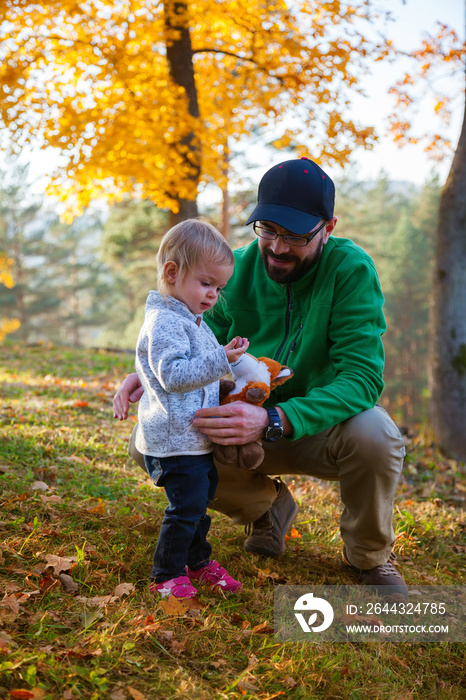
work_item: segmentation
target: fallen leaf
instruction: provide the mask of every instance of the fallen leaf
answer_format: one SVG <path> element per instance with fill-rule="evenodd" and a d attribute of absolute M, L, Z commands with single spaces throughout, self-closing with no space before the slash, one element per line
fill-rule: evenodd
<path fill-rule="evenodd" d="M 268 621 L 264 621 L 264 622 L 257 625 L 252 628 L 251 633 L 254 634 L 263 634 L 274 633 L 274 628 L 269 626 L 269 625 Z"/>
<path fill-rule="evenodd" d="M 10 467 L 9 465 L 1 464 L 0 467 L 0 474 L 5 474 L 6 472 Z"/>
<path fill-rule="evenodd" d="M 127 694 L 124 688 L 120 687 L 114 690 L 110 695 L 110 700 L 126 700 L 127 696 Z"/>
<path fill-rule="evenodd" d="M 48 554 L 45 558 L 48 566 L 53 567 L 53 572 L 57 575 L 63 572 L 68 572 L 72 568 L 73 564 L 77 562 L 77 556 L 71 556 L 66 558 L 58 556 L 52 554 Z"/>
<path fill-rule="evenodd" d="M 60 573 L 58 577 L 66 592 L 70 593 L 74 593 L 78 591 L 79 587 L 72 577 L 64 573 Z"/>
<path fill-rule="evenodd" d="M 186 612 L 186 608 L 183 602 L 179 599 L 173 596 L 168 596 L 167 598 L 161 599 L 159 605 L 167 615 L 184 615 Z"/>
<path fill-rule="evenodd" d="M 297 682 L 290 676 L 288 676 L 284 679 L 283 684 L 285 688 L 291 689 L 297 686 Z"/>
<path fill-rule="evenodd" d="M 233 612 L 231 616 L 231 622 L 235 625 L 239 625 L 243 623 L 243 616 L 236 612 Z"/>
<path fill-rule="evenodd" d="M 8 609 L 14 613 L 19 613 L 19 603 L 15 595 L 13 594 L 6 596 L 0 601 L 0 607 L 10 608 Z"/>
<path fill-rule="evenodd" d="M 34 700 L 41 700 L 46 696 L 47 692 L 43 689 L 36 686 L 37 687 L 30 688 L 29 690 L 33 695 Z"/>
<path fill-rule="evenodd" d="M 136 689 L 131 686 L 127 686 L 128 691 L 134 699 L 135 700 L 146 700 L 146 696 L 142 693 Z"/>
<path fill-rule="evenodd" d="M 99 502 L 98 505 L 93 508 L 92 508 L 87 511 L 88 513 L 99 514 L 103 514 L 105 513 L 103 501 L 99 498 Z"/>
<path fill-rule="evenodd" d="M 219 668 L 227 664 L 227 662 L 223 659 L 219 659 L 218 661 L 213 661 L 209 664 L 215 668 Z"/>
<path fill-rule="evenodd" d="M 174 639 L 170 642 L 170 648 L 174 653 L 178 654 L 182 653 L 186 651 L 186 647 L 185 642 L 179 642 L 178 640 Z"/>
<path fill-rule="evenodd" d="M 246 693 L 257 693 L 259 689 L 258 688 L 251 680 L 246 677 L 244 677 L 238 682 L 238 686 L 240 690 L 245 692 Z"/>
<path fill-rule="evenodd" d="M 14 641 L 12 637 L 5 632 L 0 630 L 0 652 L 8 652 L 11 647 L 17 648 L 18 644 Z"/>
<path fill-rule="evenodd" d="M 77 597 L 76 600 L 83 602 L 91 606 L 95 606 L 101 608 L 113 603 L 119 599 L 116 596 L 108 595 L 106 596 L 99 596 L 87 598 L 85 597 Z"/>
<path fill-rule="evenodd" d="M 63 693 L 63 700 L 74 700 L 78 697 L 74 695 L 71 689 L 66 689 Z"/>
<path fill-rule="evenodd" d="M 40 498 L 43 504 L 45 505 L 48 503 L 59 503 L 62 501 L 62 497 L 58 495 L 53 495 L 49 496 L 41 495 Z"/>
<path fill-rule="evenodd" d="M 184 604 L 187 609 L 193 611 L 198 611 L 202 610 L 206 607 L 198 598 L 194 597 L 190 598 L 184 599 Z"/>
<path fill-rule="evenodd" d="M 34 698 L 34 694 L 29 690 L 25 689 L 16 689 L 9 692 L 10 697 L 15 698 L 19 700 L 27 700 L 30 698 Z"/>
<path fill-rule="evenodd" d="M 120 597 L 127 595 L 134 591 L 135 588 L 133 584 L 129 583 L 122 583 L 115 587 L 114 594 L 115 596 Z"/>
<path fill-rule="evenodd" d="M 45 482 L 38 480 L 33 483 L 31 488 L 35 491 L 36 490 L 40 490 L 45 491 L 49 489 L 49 487 Z"/>
<path fill-rule="evenodd" d="M 45 592 L 47 591 L 58 584 L 58 580 L 57 579 L 52 577 L 53 576 L 48 576 L 41 578 L 38 583 L 39 588 L 41 592 Z"/>
<path fill-rule="evenodd" d="M 266 569 L 262 569 L 258 567 L 255 567 L 258 573 L 258 584 L 263 583 L 267 578 L 271 578 L 273 580 L 278 583 L 286 583 L 286 578 L 282 576 L 275 572 L 274 572 L 267 568 Z"/>
<path fill-rule="evenodd" d="M 79 401 L 75 401 L 73 405 L 75 407 L 86 407 L 88 406 L 88 402 L 86 401 L 81 401 L 77 400 Z"/>

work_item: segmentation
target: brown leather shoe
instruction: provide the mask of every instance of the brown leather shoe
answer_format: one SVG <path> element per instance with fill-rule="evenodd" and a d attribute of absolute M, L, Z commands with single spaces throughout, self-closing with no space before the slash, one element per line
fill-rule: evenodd
<path fill-rule="evenodd" d="M 399 601 L 401 602 L 406 601 L 408 594 L 408 589 L 400 573 L 390 561 L 396 558 L 392 552 L 387 563 L 367 570 L 356 568 L 347 560 L 345 549 L 342 554 L 342 567 L 347 570 L 353 573 L 361 584 L 369 586 L 383 598 L 395 602 Z"/>
<path fill-rule="evenodd" d="M 251 525 L 246 526 L 245 530 L 249 537 L 245 540 L 244 549 L 248 552 L 270 557 L 275 557 L 285 552 L 285 534 L 297 516 L 299 509 L 286 485 L 282 481 L 278 481 L 278 487 L 277 496 L 270 509 Z"/>

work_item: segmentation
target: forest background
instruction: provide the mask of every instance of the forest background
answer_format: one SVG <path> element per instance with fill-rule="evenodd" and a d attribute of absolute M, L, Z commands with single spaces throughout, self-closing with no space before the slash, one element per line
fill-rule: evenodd
<path fill-rule="evenodd" d="M 144 300 L 155 281 L 154 259 L 161 236 L 174 217 L 200 213 L 218 224 L 233 247 L 249 242 L 252 233 L 243 226 L 255 198 L 258 179 L 253 147 L 260 141 L 268 163 L 302 154 L 308 137 L 312 155 L 326 165 L 344 165 L 337 179 L 338 235 L 347 236 L 366 248 L 376 261 L 386 299 L 386 388 L 382 401 L 401 424 L 413 424 L 426 419 L 428 402 L 429 308 L 438 242 L 437 216 L 442 180 L 433 174 L 417 187 L 408 181 L 409 168 L 395 180 L 381 170 L 376 180 L 365 181 L 350 164 L 353 151 L 375 148 L 378 139 L 372 127 L 360 123 L 364 111 L 358 78 L 367 76 L 369 62 L 387 64 L 404 53 L 419 62 L 418 68 L 404 75 L 395 68 L 386 89 L 394 95 L 396 107 L 389 117 L 392 139 L 410 147 L 421 142 L 404 110 L 421 113 L 421 134 L 431 112 L 443 119 L 445 128 L 461 109 L 463 99 L 452 99 L 444 89 L 452 65 L 462 65 L 459 37 L 441 24 L 417 51 L 393 53 L 388 16 L 376 2 L 355 6 L 321 3 L 309 14 L 304 3 L 298 24 L 284 6 L 272 3 L 248 28 L 235 18 L 234 51 L 221 41 L 223 21 L 227 29 L 233 17 L 233 3 L 220 21 L 214 11 L 215 30 L 180 11 L 188 5 L 166 2 L 164 17 L 149 16 L 149 6 L 125 4 L 104 12 L 105 4 L 58 3 L 54 6 L 7 3 L 2 16 L 4 40 L 2 119 L 15 150 L 36 145 L 39 133 L 45 145 L 70 155 L 51 188 L 63 202 L 70 193 L 66 224 L 59 217 L 59 206 L 28 185 L 27 166 L 9 160 L 0 174 L 0 317 L 4 333 L 13 341 L 132 349 L 143 315 Z M 435 157 L 451 156 L 453 144 L 436 130 L 428 135 L 427 148 Z M 216 182 L 223 192 L 222 206 L 213 205 L 205 198 L 191 199 L 201 183 Z M 245 92 L 239 113 L 229 79 Z M 110 208 L 91 196 L 100 189 L 114 200 Z M 186 111 L 186 120 L 175 124 L 162 115 Z M 229 194 L 226 184 L 240 172 L 246 174 Z M 225 91 L 212 95 L 212 85 L 222 86 L 221 70 L 226 74 Z M 119 131 L 129 126 L 134 138 L 124 144 Z M 147 128 L 156 142 L 141 151 Z M 432 104 L 426 109 L 419 87 L 430 95 Z M 354 100 L 356 119 L 347 112 L 348 99 Z M 373 100 L 372 115 L 376 119 L 381 106 Z M 153 100 L 147 112 L 141 94 Z M 430 70 L 438 59 L 442 65 L 440 72 Z M 140 176 L 141 170 L 152 173 L 152 180 Z M 186 177 L 169 175 L 174 167 Z M 146 50 L 161 45 L 160 55 Z M 165 50 L 170 76 L 168 83 L 164 58 Z M 226 118 L 231 100 L 231 126 Z M 308 21 L 314 38 L 304 31 Z M 150 57 L 153 74 L 145 71 Z"/>
<path fill-rule="evenodd" d="M 55 203 L 34 193 L 28 182 L 28 167 L 12 162 L 0 172 L 0 247 L 12 262 L 15 286 L 0 285 L 0 317 L 18 318 L 20 326 L 9 335 L 9 340 L 28 344 L 45 343 L 133 350 L 144 312 L 146 293 L 156 285 L 155 257 L 160 239 L 168 226 L 168 215 L 148 201 L 126 200 L 107 209 L 97 204 L 68 224 L 60 222 Z M 383 403 L 403 425 L 411 426 L 424 420 L 427 414 L 427 389 L 428 315 L 437 211 L 441 187 L 439 177 L 434 175 L 422 186 L 391 180 L 383 173 L 373 182 L 359 182 L 353 175 L 336 181 L 337 196 L 338 235 L 350 238 L 367 250 L 375 260 L 384 292 L 388 329 L 385 339 L 387 360 Z M 234 247 L 248 243 L 253 238 L 252 229 L 244 224 L 256 198 L 256 185 L 251 182 L 249 187 L 238 191 L 231 199 L 229 243 Z M 200 213 L 219 226 L 222 215 L 218 208 L 206 206 Z"/>

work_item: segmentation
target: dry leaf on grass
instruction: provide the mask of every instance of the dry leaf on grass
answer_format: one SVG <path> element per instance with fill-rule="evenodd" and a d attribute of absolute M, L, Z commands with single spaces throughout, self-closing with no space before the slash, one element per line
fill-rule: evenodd
<path fill-rule="evenodd" d="M 19 613 L 19 602 L 15 595 L 11 594 L 12 595 L 6 595 L 0 602 L 0 607 L 4 608 L 8 608 L 11 612 L 15 613 Z"/>
<path fill-rule="evenodd" d="M 63 572 L 68 572 L 72 568 L 73 564 L 77 562 L 77 556 L 63 557 L 58 556 L 51 554 L 47 554 L 45 558 L 47 565 L 53 569 L 53 573 L 57 575 Z"/>
<path fill-rule="evenodd" d="M 287 582 L 287 579 L 283 576 L 279 575 L 278 573 L 274 572 L 267 568 L 266 569 L 262 569 L 258 567 L 255 567 L 258 573 L 258 580 L 256 584 L 257 586 L 260 585 L 269 578 L 276 582 L 282 584 Z"/>
<path fill-rule="evenodd" d="M 184 615 L 187 609 L 184 603 L 180 600 L 173 596 L 167 596 L 169 597 L 160 600 L 159 604 L 165 614 L 170 615 Z"/>
<path fill-rule="evenodd" d="M 79 587 L 72 577 L 67 574 L 60 573 L 58 577 L 66 592 L 70 593 L 74 593 L 78 591 Z"/>
<path fill-rule="evenodd" d="M 58 495 L 44 496 L 46 495 L 41 494 L 40 498 L 42 503 L 46 505 L 49 503 L 59 503 L 62 501 L 62 497 Z"/>
<path fill-rule="evenodd" d="M 146 700 L 146 696 L 142 693 L 133 687 L 131 686 L 127 686 L 128 691 L 134 699 L 135 700 Z"/>
<path fill-rule="evenodd" d="M 264 622 L 254 626 L 251 631 L 251 634 L 265 634 L 274 633 L 274 628 L 269 626 L 269 625 L 268 621 L 264 621 Z"/>
<path fill-rule="evenodd" d="M 0 652 L 8 652 L 11 647 L 18 648 L 18 645 L 10 635 L 3 631 L 0 631 Z"/>
<path fill-rule="evenodd" d="M 122 583 L 117 586 L 116 587 L 113 594 L 114 596 L 121 597 L 125 595 L 128 595 L 134 591 L 134 585 L 130 583 Z"/>
<path fill-rule="evenodd" d="M 242 692 L 247 693 L 257 693 L 260 689 L 251 681 L 255 679 L 253 677 L 249 678 L 244 676 L 238 683 L 238 687 Z"/>
<path fill-rule="evenodd" d="M 90 606 L 97 607 L 101 608 L 111 604 L 118 600 L 117 596 L 107 595 L 105 596 L 98 596 L 92 597 L 86 598 L 88 597 L 80 596 L 76 597 L 77 601 L 85 603 Z"/>
<path fill-rule="evenodd" d="M 49 489 L 49 487 L 45 482 L 38 480 L 33 483 L 31 488 L 35 491 L 38 490 L 45 491 Z"/>
<path fill-rule="evenodd" d="M 297 686 L 297 682 L 290 676 L 286 676 L 283 682 L 284 687 L 291 689 Z"/>

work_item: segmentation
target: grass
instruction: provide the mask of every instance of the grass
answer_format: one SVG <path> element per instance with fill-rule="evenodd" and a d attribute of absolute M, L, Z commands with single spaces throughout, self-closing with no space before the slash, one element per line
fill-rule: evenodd
<path fill-rule="evenodd" d="M 464 644 L 366 643 L 323 644 L 277 643 L 273 635 L 273 582 L 330 584 L 351 583 L 338 566 L 341 545 L 338 527 L 340 504 L 337 485 L 304 478 L 288 482 L 302 508 L 295 526 L 299 537 L 289 539 L 287 551 L 279 560 L 265 560 L 243 553 L 243 531 L 220 514 L 213 513 L 211 536 L 215 557 L 245 584 L 240 596 L 226 598 L 201 590 L 199 607 L 178 610 L 156 602 L 147 589 L 152 554 L 165 506 L 164 492 L 154 488 L 143 472 L 126 458 L 126 446 L 134 421 L 114 422 L 110 402 L 122 377 L 133 369 L 132 355 L 42 346 L 26 347 L 3 344 L 0 365 L 0 471 L 1 504 L 0 585 L 4 596 L 0 603 L 0 698 L 74 698 L 223 700 L 288 698 L 299 699 L 337 698 L 342 700 L 431 698 L 464 699 Z M 408 584 L 464 584 L 464 465 L 443 458 L 424 435 L 409 437 L 405 472 L 396 500 L 395 522 L 398 559 Z"/>

